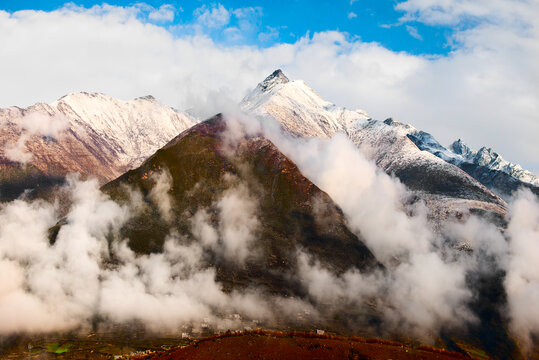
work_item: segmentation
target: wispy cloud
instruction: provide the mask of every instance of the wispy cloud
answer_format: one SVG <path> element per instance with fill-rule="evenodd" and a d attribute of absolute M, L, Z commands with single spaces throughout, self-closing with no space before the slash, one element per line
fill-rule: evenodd
<path fill-rule="evenodd" d="M 230 19 L 230 12 L 220 4 L 209 7 L 204 5 L 196 9 L 193 14 L 196 18 L 198 24 L 206 27 L 218 29 L 224 27 L 229 23 Z"/>
<path fill-rule="evenodd" d="M 419 34 L 417 28 L 409 25 L 405 25 L 406 29 L 410 35 L 411 36 L 419 40 L 423 40 L 422 36 Z"/>
<path fill-rule="evenodd" d="M 171 22 L 174 20 L 176 11 L 175 7 L 169 4 L 163 4 L 157 9 L 150 11 L 148 18 L 153 21 L 160 22 Z"/>

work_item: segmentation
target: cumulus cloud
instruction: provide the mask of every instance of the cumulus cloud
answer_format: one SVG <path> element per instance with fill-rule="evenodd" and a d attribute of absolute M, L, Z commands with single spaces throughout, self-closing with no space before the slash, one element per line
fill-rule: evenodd
<path fill-rule="evenodd" d="M 221 28 L 225 26 L 229 23 L 230 19 L 230 15 L 229 11 L 220 4 L 209 7 L 204 5 L 194 11 L 194 14 L 197 18 L 198 23 L 204 26 L 211 28 Z"/>
<path fill-rule="evenodd" d="M 169 4 L 162 4 L 158 9 L 154 9 L 148 14 L 148 18 L 153 21 L 160 22 L 171 22 L 174 20 L 175 16 L 175 7 Z"/>
<path fill-rule="evenodd" d="M 150 93 L 169 105 L 182 109 L 192 108 L 192 98 L 211 99 L 215 93 L 223 94 L 234 103 L 276 68 L 283 68 L 290 78 L 304 80 L 328 100 L 350 108 L 363 108 L 376 118 L 395 117 L 433 134 L 445 144 L 462 137 L 473 147 L 491 146 L 510 161 L 520 163 L 536 172 L 539 167 L 537 142 L 534 136 L 539 130 L 535 114 L 539 113 L 539 77 L 534 60 L 538 57 L 537 4 L 531 1 L 459 2 L 452 5 L 442 1 L 423 2 L 410 0 L 399 4 L 405 22 L 419 21 L 428 24 L 461 24 L 469 14 L 480 20 L 455 29 L 449 43 L 452 50 L 447 56 L 418 56 L 389 50 L 376 43 L 368 43 L 339 32 L 325 32 L 304 36 L 291 44 L 277 44 L 263 48 L 215 43 L 203 33 L 180 27 L 163 28 L 148 22 L 139 7 L 95 6 L 89 9 L 69 6 L 50 12 L 23 11 L 14 13 L 0 12 L 0 36 L 4 49 L 2 78 L 12 86 L 0 93 L 3 106 L 28 105 L 37 101 L 51 101 L 71 91 L 99 91 L 127 100 Z M 226 25 L 237 11 L 217 5 L 200 9 L 197 14 L 212 26 L 240 27 Z"/>

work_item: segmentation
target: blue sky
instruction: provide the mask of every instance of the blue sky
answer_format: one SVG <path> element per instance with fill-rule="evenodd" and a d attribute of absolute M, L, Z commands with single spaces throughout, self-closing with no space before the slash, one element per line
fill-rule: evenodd
<path fill-rule="evenodd" d="M 175 25 L 188 25 L 196 20 L 197 9 L 205 6 L 210 10 L 220 5 L 227 9 L 234 9 L 252 7 L 258 10 L 249 15 L 251 28 L 245 29 L 241 40 L 231 41 L 218 29 L 208 33 L 216 42 L 227 44 L 245 44 L 266 47 L 279 43 L 294 43 L 301 37 L 311 33 L 333 30 L 347 33 L 351 38 L 358 37 L 365 42 L 376 42 L 393 51 L 404 51 L 414 54 L 444 55 L 451 51 L 448 40 L 454 32 L 449 26 L 429 25 L 414 21 L 405 23 L 399 22 L 404 12 L 395 9 L 396 1 L 386 0 L 336 0 L 332 1 L 300 0 L 271 0 L 249 1 L 227 0 L 211 2 L 197 0 L 183 1 L 163 1 L 149 0 L 143 2 L 156 8 L 164 4 L 172 5 L 176 11 L 173 22 L 162 22 L 158 25 L 168 28 Z M 63 7 L 67 2 L 56 0 L 6 0 L 2 2 L 2 9 L 11 12 L 28 9 L 50 11 Z M 137 3 L 132 1 L 106 1 L 107 4 L 121 6 L 131 6 Z M 89 8 L 97 3 L 90 1 L 75 1 L 74 4 Z M 232 14 L 229 25 L 238 25 L 239 19 Z"/>

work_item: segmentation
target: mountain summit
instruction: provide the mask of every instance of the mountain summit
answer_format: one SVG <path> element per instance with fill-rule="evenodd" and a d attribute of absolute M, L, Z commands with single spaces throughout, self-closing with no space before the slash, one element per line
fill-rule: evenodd
<path fill-rule="evenodd" d="M 26 189 L 30 189 L 61 181 L 66 174 L 76 172 L 85 177 L 96 177 L 102 183 L 112 180 L 131 168 L 139 165 L 149 156 L 179 133 L 196 123 L 195 119 L 160 103 L 150 95 L 129 101 L 122 101 L 103 94 L 82 92 L 69 94 L 50 104 L 39 103 L 23 109 L 16 107 L 0 109 L 0 167 L 2 174 L 0 178 L 0 198 L 6 200 L 12 199 L 18 196 Z"/>
<path fill-rule="evenodd" d="M 263 120 L 275 121 L 281 124 L 283 131 L 295 137 L 316 138 L 330 138 L 337 133 L 345 133 L 357 147 L 370 149 L 368 155 L 380 168 L 390 175 L 394 175 L 418 196 L 426 202 L 431 211 L 432 217 L 440 220 L 448 214 L 458 215 L 471 210 L 495 214 L 496 217 L 503 217 L 505 213 L 506 203 L 482 184 L 456 166 L 420 147 L 414 140 L 424 133 L 411 126 L 394 120 L 379 121 L 373 119 L 363 110 L 349 110 L 326 101 L 302 81 L 292 81 L 274 84 L 270 90 L 262 91 L 264 81 L 243 99 L 240 105 L 244 111 Z"/>
<path fill-rule="evenodd" d="M 259 84 L 259 86 L 262 91 L 266 91 L 270 90 L 275 86 L 279 84 L 284 84 L 289 82 L 289 80 L 282 71 L 281 69 L 277 69 L 271 74 L 263 81 Z"/>

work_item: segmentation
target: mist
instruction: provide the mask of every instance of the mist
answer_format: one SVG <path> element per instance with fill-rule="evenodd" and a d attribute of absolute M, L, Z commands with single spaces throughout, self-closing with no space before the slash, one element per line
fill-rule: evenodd
<path fill-rule="evenodd" d="M 510 315 L 511 331 L 527 349 L 531 342 L 531 336 L 539 334 L 536 306 L 539 300 L 539 273 L 535 270 L 539 252 L 539 199 L 528 190 L 520 190 L 509 202 L 508 226 L 506 230 L 469 213 L 461 220 L 449 219 L 437 230 L 428 222 L 426 205 L 420 201 L 410 205 L 408 200 L 413 194 L 399 180 L 384 173 L 358 148 L 343 134 L 337 134 L 331 140 L 293 138 L 281 132 L 278 125 L 267 119 L 255 119 L 244 115 L 234 114 L 227 117 L 229 127 L 225 135 L 225 142 L 245 136 L 256 136 L 262 134 L 268 138 L 297 165 L 303 174 L 324 191 L 341 207 L 352 230 L 364 238 L 368 247 L 385 267 L 385 271 L 365 274 L 353 269 L 339 276 L 324 268 L 308 254 L 298 253 L 299 277 L 312 296 L 321 303 L 343 304 L 334 311 L 346 309 L 355 304 L 358 311 L 365 308 L 365 303 L 376 299 L 377 309 L 383 313 L 384 328 L 390 333 L 411 334 L 423 341 L 433 342 L 442 330 L 463 328 L 478 321 L 469 306 L 475 295 L 466 280 L 468 275 L 485 274 L 499 269 L 506 272 L 504 283 Z"/>
<path fill-rule="evenodd" d="M 103 325 L 140 323 L 153 332 L 174 332 L 187 325 L 200 330 L 205 324 L 217 330 L 242 329 L 254 319 L 271 325 L 277 315 L 292 319 L 299 312 L 309 313 L 312 319 L 323 318 L 344 310 L 362 315 L 369 306 L 380 316 L 385 336 L 406 335 L 432 343 L 443 330 L 463 328 L 478 321 L 469 305 L 475 295 L 466 277 L 470 274 L 496 268 L 506 272 L 504 280 L 511 331 L 524 344 L 530 344 L 533 336 L 539 334 L 539 315 L 535 306 L 539 301 L 539 272 L 536 267 L 539 251 L 539 200 L 526 189 L 517 193 L 510 203 L 507 229 L 502 229 L 473 215 L 447 222 L 436 231 L 427 220 L 427 209 L 423 203 L 406 201 L 413 195 L 399 180 L 384 173 L 341 133 L 329 140 L 291 138 L 282 133 L 277 124 L 237 114 L 225 116 L 228 126 L 222 137 L 225 148 L 233 152 L 235 143 L 247 136 L 266 136 L 299 167 L 302 173 L 331 197 L 343 211 L 349 226 L 365 243 L 382 265 L 379 270 L 363 273 L 354 267 L 339 275 L 326 268 L 312 255 L 298 248 L 296 271 L 286 275 L 300 283 L 306 291 L 306 298 L 292 298 L 270 295 L 252 287 L 242 291 L 224 291 L 213 268 L 205 266 L 203 259 L 206 251 L 211 250 L 240 266 L 248 259 L 257 259 L 258 230 L 264 219 L 260 217 L 257 200 L 246 185 L 230 174 L 222 178 L 229 186 L 212 206 L 216 212 L 201 208 L 193 214 L 176 214 L 168 190 L 173 186 L 170 172 L 166 169 L 152 175 L 153 186 L 148 196 L 156 204 L 161 217 L 172 225 L 161 254 L 137 255 L 127 245 L 129 240 L 120 236 L 120 229 L 142 209 L 142 195 L 133 189 L 126 204 L 118 204 L 101 192 L 96 180 L 82 181 L 70 175 L 63 190 L 71 200 L 67 213 L 62 211 L 59 201 L 27 200 L 20 199 L 0 205 L 0 318 L 0 335 L 26 332 L 35 333 L 72 330 L 88 331 L 99 318 Z M 194 242 L 188 240 L 173 226 L 175 216 L 187 216 Z M 51 243 L 48 231 L 63 220 L 55 240 Z"/>
<path fill-rule="evenodd" d="M 67 128 L 69 124 L 68 120 L 63 115 L 57 114 L 53 116 L 37 111 L 33 111 L 24 114 L 21 118 L 17 119 L 16 124 L 21 128 L 21 134 L 14 143 L 7 144 L 4 153 L 7 158 L 13 161 L 25 164 L 31 160 L 33 156 L 31 152 L 28 152 L 25 146 L 30 137 L 37 135 L 55 138 L 61 136 L 61 132 Z"/>
<path fill-rule="evenodd" d="M 225 292 L 215 278 L 215 269 L 205 267 L 202 258 L 206 248 L 215 246 L 228 258 L 241 263 L 246 257 L 252 255 L 247 244 L 253 241 L 258 219 L 253 213 L 255 204 L 243 184 L 239 183 L 229 189 L 217 203 L 221 212 L 218 230 L 206 224 L 204 212 L 197 213 L 192 219 L 192 229 L 198 241 L 187 245 L 173 229 L 166 239 L 161 254 L 136 255 L 119 234 L 120 228 L 141 209 L 141 194 L 131 190 L 131 198 L 126 205 L 119 205 L 100 191 L 96 180 L 82 181 L 71 175 L 64 190 L 72 202 L 67 214 L 64 218 L 57 202 L 15 200 L 0 206 L 0 281 L 3 285 L 0 291 L 0 335 L 75 330 L 83 332 L 91 330 L 95 319 L 101 319 L 101 327 L 117 324 L 139 323 L 149 330 L 158 333 L 176 332 L 184 326 L 190 326 L 195 331 L 200 331 L 202 326 L 210 326 L 215 330 L 241 329 L 253 320 L 270 323 L 277 308 L 283 315 L 300 308 L 312 308 L 298 300 L 267 296 L 254 289 L 248 289 L 243 292 Z M 149 195 L 152 199 L 165 200 L 170 182 L 170 175 L 167 170 L 156 175 L 154 189 Z M 54 242 L 49 239 L 49 230 L 62 219 L 63 223 Z M 160 209 L 161 217 L 171 220 L 170 205 L 165 201 Z"/>

